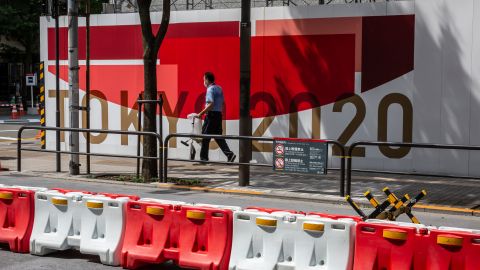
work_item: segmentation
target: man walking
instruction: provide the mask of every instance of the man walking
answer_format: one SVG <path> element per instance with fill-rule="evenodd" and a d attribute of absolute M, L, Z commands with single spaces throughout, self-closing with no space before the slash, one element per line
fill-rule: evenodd
<path fill-rule="evenodd" d="M 206 115 L 202 128 L 202 134 L 211 134 L 222 135 L 222 115 L 224 99 L 222 88 L 215 84 L 215 78 L 213 72 L 206 72 L 203 77 L 204 81 L 204 86 L 207 88 L 206 93 L 206 106 L 198 115 L 198 117 L 202 117 L 205 113 Z M 215 139 L 220 148 L 227 158 L 228 162 L 235 162 L 236 156 L 229 148 L 225 140 L 223 139 Z M 208 155 L 210 138 L 206 138 L 202 140 L 200 156 L 201 161 L 209 161 Z"/>

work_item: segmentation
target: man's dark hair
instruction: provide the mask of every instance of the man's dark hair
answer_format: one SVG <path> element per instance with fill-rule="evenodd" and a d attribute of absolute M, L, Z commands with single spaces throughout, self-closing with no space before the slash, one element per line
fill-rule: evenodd
<path fill-rule="evenodd" d="M 215 77 L 213 73 L 209 71 L 207 72 L 205 72 L 204 76 L 209 82 L 214 83 L 215 81 Z"/>

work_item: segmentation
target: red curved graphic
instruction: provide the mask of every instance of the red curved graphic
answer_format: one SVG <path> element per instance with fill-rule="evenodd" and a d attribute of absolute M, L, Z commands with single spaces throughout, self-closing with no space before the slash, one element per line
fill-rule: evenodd
<path fill-rule="evenodd" d="M 312 108 L 331 103 L 340 98 L 354 93 L 355 72 L 362 72 L 361 91 L 368 91 L 413 70 L 414 15 L 394 16 L 261 21 L 256 21 L 256 33 L 251 42 L 252 77 L 251 86 L 253 117 L 262 117 L 287 113 Z M 239 79 L 239 43 L 238 22 L 211 22 L 207 23 L 186 23 L 172 24 L 159 54 L 160 64 L 157 70 L 158 80 L 158 90 L 164 92 L 167 100 L 167 115 L 185 118 L 189 113 L 199 110 L 203 103 L 204 95 L 202 76 L 204 71 L 213 71 L 216 75 L 218 84 L 223 87 L 226 99 L 226 119 L 238 119 Z M 131 65 L 127 60 L 142 60 L 142 52 L 140 26 L 96 26 L 91 29 L 92 36 L 91 55 L 93 61 L 91 73 L 91 88 L 104 93 L 109 102 L 131 107 L 143 86 L 143 68 L 141 64 Z M 61 29 L 61 59 L 67 59 L 66 29 Z M 128 91 L 129 104 L 121 104 L 120 93 L 123 89 Z M 85 68 L 81 67 L 80 89 L 85 89 Z M 49 44 L 54 43 L 54 30 L 49 28 Z M 79 44 L 85 44 L 84 28 L 80 32 Z M 49 60 L 54 60 L 54 46 L 49 46 Z M 66 69 L 60 75 L 62 80 L 68 80 Z M 80 58 L 84 58 L 84 46 L 79 47 Z M 113 62 L 95 63 L 95 60 L 117 60 Z M 55 73 L 55 66 L 49 66 L 48 71 Z"/>

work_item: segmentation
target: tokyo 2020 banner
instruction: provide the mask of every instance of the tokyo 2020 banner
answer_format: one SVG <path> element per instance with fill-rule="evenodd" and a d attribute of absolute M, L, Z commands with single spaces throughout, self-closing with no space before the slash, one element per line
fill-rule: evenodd
<path fill-rule="evenodd" d="M 251 114 L 253 118 L 253 135 L 297 138 L 334 139 L 347 145 L 359 140 L 480 145 L 480 126 L 475 119 L 480 111 L 480 37 L 480 5 L 473 0 L 418 0 L 370 4 L 259 8 L 252 8 L 251 72 Z M 159 53 L 157 66 L 158 88 L 164 97 L 164 133 L 191 132 L 191 126 L 187 115 L 201 110 L 206 102 L 202 76 L 205 71 L 213 71 L 225 94 L 224 134 L 238 134 L 239 104 L 239 33 L 240 9 L 224 10 L 186 11 L 173 12 L 168 33 Z M 92 128 L 121 130 L 137 130 L 137 111 L 136 100 L 143 87 L 142 39 L 138 14 L 106 14 L 92 16 L 91 31 L 91 50 Z M 480 175 L 480 154 L 475 152 L 381 147 L 360 147 L 353 152 L 355 168 L 464 175 Z M 61 17 L 60 42 L 61 71 L 57 73 L 55 67 L 55 36 L 54 21 L 44 17 L 41 21 L 41 60 L 47 62 L 46 103 L 47 126 L 55 126 L 55 76 L 60 76 L 61 84 L 60 101 L 62 126 L 68 126 L 67 20 Z M 92 134 L 93 152 L 136 153 L 136 136 Z M 80 21 L 79 43 L 81 100 L 85 101 L 85 23 Z M 272 144 L 254 142 L 254 158 L 260 162 L 271 162 Z M 189 149 L 172 140 L 170 156 L 188 158 Z M 333 147 L 328 164 L 337 168 L 339 151 Z M 211 159 L 224 159 L 216 144 L 211 143 Z M 55 133 L 47 132 L 47 148 L 55 148 Z M 154 13 L 152 17 L 157 28 L 161 14 Z M 68 136 L 61 135 L 63 147 L 68 147 Z M 238 151 L 238 142 L 232 141 L 233 150 Z M 83 114 L 81 124 L 86 125 Z"/>

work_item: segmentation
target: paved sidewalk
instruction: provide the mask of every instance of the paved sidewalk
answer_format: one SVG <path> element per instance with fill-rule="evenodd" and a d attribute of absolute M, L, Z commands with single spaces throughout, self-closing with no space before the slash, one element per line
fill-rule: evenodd
<path fill-rule="evenodd" d="M 275 173 L 269 168 L 252 167 L 250 187 L 239 187 L 237 183 L 237 166 L 204 165 L 182 162 L 169 162 L 169 177 L 187 179 L 197 179 L 201 182 L 200 186 L 193 189 L 207 191 L 237 193 L 278 197 L 306 200 L 327 201 L 334 203 L 344 203 L 344 199 L 339 197 L 339 188 L 340 184 L 339 171 L 331 170 L 328 175 L 320 176 Z M 430 177 L 406 175 L 357 172 L 353 172 L 352 179 L 352 198 L 363 205 L 369 204 L 362 194 L 369 189 L 380 200 L 384 199 L 382 189 L 387 186 L 400 197 L 407 193 L 414 198 L 423 188 L 429 193 L 420 203 L 430 205 L 443 206 L 445 210 L 449 211 L 453 208 L 462 208 L 464 213 L 480 215 L 480 179 L 461 179 L 442 177 Z M 27 174 L 60 178 L 68 178 L 68 155 L 62 155 L 62 168 L 64 172 L 59 174 L 54 173 L 55 167 L 55 155 L 35 152 L 24 152 L 22 160 L 22 171 Z M 131 159 L 124 159 L 97 157 L 92 157 L 92 173 L 96 176 L 103 174 L 135 174 L 136 161 Z M 12 171 L 16 171 L 16 153 L 15 142 L 1 142 L 0 162 L 2 167 L 8 167 Z M 156 184 L 157 187 L 166 188 L 193 188 L 174 185 Z M 81 175 L 80 178 L 90 181 L 99 181 L 91 176 Z M 83 165 L 80 171 L 85 172 L 85 165 Z M 36 147 L 35 142 L 26 142 L 33 144 L 32 147 Z M 85 164 L 83 157 L 81 164 Z"/>
<path fill-rule="evenodd" d="M 356 200 L 366 201 L 362 194 L 369 189 L 374 195 L 383 198 L 383 188 L 388 187 L 399 196 L 407 194 L 414 198 L 423 188 L 427 191 L 427 195 L 420 203 L 425 204 L 432 204 L 480 210 L 480 179 L 463 179 L 390 174 L 358 172 L 352 172 L 352 196 Z M 285 174 L 273 173 L 271 169 L 265 168 L 252 168 L 251 189 L 266 191 L 276 191 L 280 193 L 287 193 L 300 194 L 305 198 L 334 197 L 339 196 L 340 172 L 331 170 L 327 175 L 317 177 L 309 175 Z M 187 165 L 174 165 L 170 170 L 169 177 L 188 178 L 194 178 L 207 181 L 209 186 L 221 188 L 238 188 L 237 179 L 237 167 L 221 168 L 214 166 Z"/>

